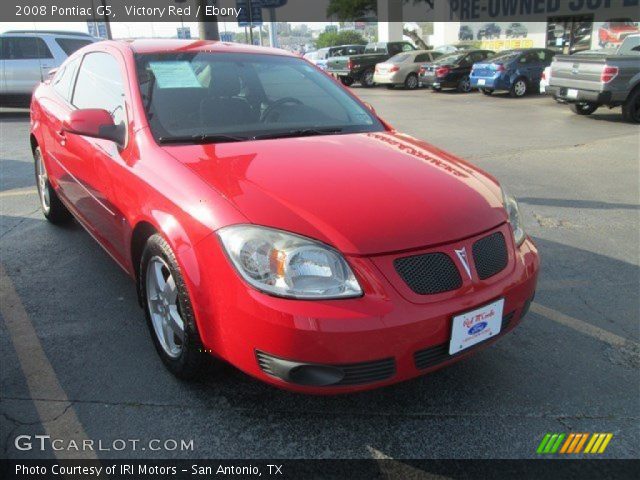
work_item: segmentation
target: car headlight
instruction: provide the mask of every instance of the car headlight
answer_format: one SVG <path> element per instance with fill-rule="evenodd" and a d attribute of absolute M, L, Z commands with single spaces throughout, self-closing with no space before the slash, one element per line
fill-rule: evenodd
<path fill-rule="evenodd" d="M 339 252 L 324 244 L 304 237 L 271 228 L 249 225 L 235 225 L 220 229 L 217 233 L 225 250 L 238 272 L 249 284 L 262 291 L 278 296 L 302 299 L 320 299 L 358 297 L 362 295 L 362 290 L 350 267 Z"/>
<path fill-rule="evenodd" d="M 506 209 L 511 227 L 514 235 L 515 242 L 518 247 L 523 243 L 526 238 L 524 227 L 518 204 L 515 198 L 508 194 L 504 188 L 502 190 L 502 199 L 505 210 Z"/>

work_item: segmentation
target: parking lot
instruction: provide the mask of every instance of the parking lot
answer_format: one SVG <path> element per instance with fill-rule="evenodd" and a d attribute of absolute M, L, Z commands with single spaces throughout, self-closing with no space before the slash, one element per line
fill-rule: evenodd
<path fill-rule="evenodd" d="M 467 159 L 494 175 L 519 199 L 528 230 L 541 251 L 542 269 L 535 303 L 520 327 L 491 347 L 458 364 L 416 380 L 370 392 L 340 397 L 312 397 L 284 392 L 258 382 L 228 366 L 212 364 L 206 377 L 195 383 L 182 383 L 165 370 L 155 353 L 132 282 L 77 223 L 63 229 L 48 224 L 39 211 L 28 139 L 28 113 L 4 110 L 0 113 L 1 145 L 0 226 L 1 328 L 0 419 L 3 456 L 14 458 L 53 457 L 53 452 L 19 451 L 13 444 L 17 434 L 48 434 L 65 438 L 89 438 L 110 445 L 113 439 L 193 439 L 193 451 L 113 450 L 96 452 L 99 457 L 186 458 L 471 458 L 531 458 L 545 432 L 611 432 L 614 436 L 604 456 L 611 458 L 639 457 L 640 367 L 639 329 L 640 239 L 639 225 L 640 127 L 622 122 L 619 110 L 601 110 L 589 117 L 579 117 L 547 97 L 535 95 L 516 100 L 501 94 L 492 95 L 354 88 L 355 92 L 396 128 Z"/>

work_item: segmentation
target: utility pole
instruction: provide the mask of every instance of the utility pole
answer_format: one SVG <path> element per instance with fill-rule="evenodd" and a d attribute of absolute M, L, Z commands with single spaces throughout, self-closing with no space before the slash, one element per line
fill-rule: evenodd
<path fill-rule="evenodd" d="M 198 26 L 199 30 L 199 38 L 205 40 L 220 40 L 219 33 L 217 16 L 207 16 L 205 11 L 207 6 L 211 7 L 215 6 L 215 0 L 197 0 L 200 7 L 200 11 L 198 20 L 199 22 Z M 177 3 L 183 3 L 185 0 L 173 0 Z"/>
<path fill-rule="evenodd" d="M 102 0 L 101 2 L 104 8 L 104 21 L 106 30 L 107 38 L 107 39 L 111 40 L 112 38 L 112 34 L 111 30 L 109 17 L 106 12 L 107 12 L 106 5 L 106 0 Z"/>

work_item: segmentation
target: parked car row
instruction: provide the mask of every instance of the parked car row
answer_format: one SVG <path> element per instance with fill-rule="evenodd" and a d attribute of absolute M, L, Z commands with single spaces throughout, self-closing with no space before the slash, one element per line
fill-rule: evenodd
<path fill-rule="evenodd" d="M 490 50 L 470 49 L 460 49 L 450 53 L 434 50 L 416 50 L 411 44 L 404 42 L 392 42 L 367 46 L 364 54 L 340 57 L 335 57 L 328 62 L 327 71 L 340 79 L 348 87 L 358 80 L 365 88 L 380 84 L 392 88 L 399 86 L 409 89 L 425 86 L 437 91 L 448 88 L 464 93 L 477 89 L 488 96 L 497 91 L 505 91 L 517 99 L 533 92 L 552 95 L 558 102 L 569 104 L 573 112 L 580 115 L 589 115 L 604 105 L 610 108 L 621 106 L 624 118 L 631 122 L 640 123 L 640 34 L 633 34 L 626 37 L 617 49 L 584 51 L 568 55 L 557 55 L 553 50 L 541 48 L 526 48 L 501 51 L 497 53 Z M 400 53 L 390 56 L 395 51 Z"/>

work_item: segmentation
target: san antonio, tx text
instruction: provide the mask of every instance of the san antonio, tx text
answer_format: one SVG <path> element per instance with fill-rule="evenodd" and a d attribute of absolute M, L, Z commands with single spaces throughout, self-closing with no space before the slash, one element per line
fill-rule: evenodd
<path fill-rule="evenodd" d="M 127 464 L 128 463 L 109 465 L 60 465 L 55 463 L 51 466 L 37 465 L 28 465 L 16 464 L 15 469 L 15 476 L 51 475 L 58 476 L 65 476 L 78 475 L 99 477 L 103 475 L 176 475 L 180 473 L 184 474 L 199 475 L 237 475 L 242 477 L 255 476 L 264 476 L 283 475 L 283 465 L 267 464 L 263 466 L 247 465 L 217 465 L 205 466 L 192 464 L 189 468 L 163 465 Z"/>

